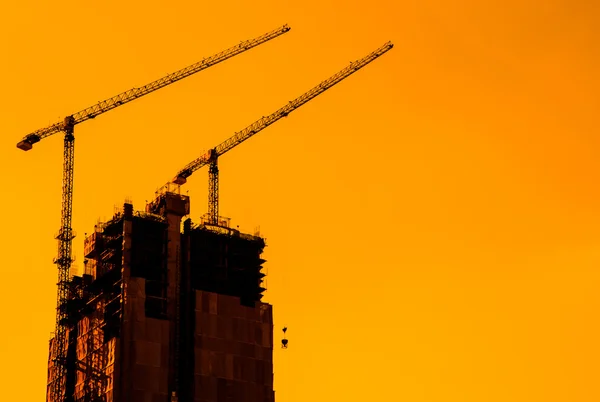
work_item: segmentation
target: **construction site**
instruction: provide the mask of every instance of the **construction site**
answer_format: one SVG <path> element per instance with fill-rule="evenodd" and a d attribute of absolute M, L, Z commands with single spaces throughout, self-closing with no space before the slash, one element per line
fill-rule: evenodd
<path fill-rule="evenodd" d="M 108 220 L 88 230 L 84 240 L 84 271 L 81 276 L 72 275 L 74 229 L 71 224 L 73 212 L 74 130 L 76 125 L 183 79 L 287 33 L 291 29 L 285 25 L 278 29 L 230 48 L 141 87 L 129 90 L 69 116 L 63 120 L 25 136 L 16 147 L 29 152 L 38 141 L 57 133 L 64 134 L 64 153 L 61 223 L 57 236 L 59 253 L 54 262 L 58 268 L 56 323 L 48 354 L 47 402 L 271 402 L 275 400 L 273 354 L 273 307 L 263 300 L 266 261 L 262 257 L 266 243 L 259 233 L 247 234 L 233 228 L 229 219 L 219 215 L 219 157 L 321 94 L 392 49 L 390 41 L 326 79 L 269 115 L 264 116 L 184 166 L 169 182 L 156 191 L 152 200 L 139 210 L 129 200 Z M 190 198 L 180 191 L 192 173 L 208 166 L 208 212 L 197 218 L 190 216 Z"/>

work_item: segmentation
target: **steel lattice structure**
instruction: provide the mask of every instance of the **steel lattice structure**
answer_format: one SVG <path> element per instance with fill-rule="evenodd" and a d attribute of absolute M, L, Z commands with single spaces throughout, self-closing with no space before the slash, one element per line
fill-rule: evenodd
<path fill-rule="evenodd" d="M 54 381 L 51 387 L 52 391 L 51 396 L 53 401 L 59 401 L 64 399 L 64 389 L 66 378 L 67 327 L 68 321 L 67 302 L 70 298 L 70 271 L 72 260 L 72 240 L 75 235 L 72 229 L 72 218 L 74 158 L 74 126 L 71 118 L 66 118 L 64 124 L 64 156 L 62 194 L 61 227 L 56 237 L 58 241 L 58 257 L 53 260 L 58 267 L 58 299 L 54 341 L 53 346 L 55 351 L 54 372 Z"/>
<path fill-rule="evenodd" d="M 367 65 L 393 48 L 392 42 L 388 42 L 363 58 L 356 61 L 321 83 L 268 116 L 263 117 L 235 134 L 200 157 L 191 162 L 178 172 L 172 182 L 178 185 L 185 184 L 188 177 L 204 166 L 209 165 L 209 224 L 218 225 L 218 170 L 217 159 L 227 152 L 259 132 L 308 102 Z"/>
<path fill-rule="evenodd" d="M 244 41 L 239 44 L 184 68 L 152 82 L 142 87 L 134 88 L 100 102 L 90 107 L 84 109 L 72 115 L 74 125 L 96 117 L 101 114 L 153 92 L 219 63 L 275 38 L 287 32 L 291 29 L 287 24 L 277 29 L 254 39 Z M 42 139 L 56 133 L 65 131 L 67 122 L 61 121 L 46 127 L 35 131 L 29 134 L 17 145 L 20 149 L 27 150 L 31 149 L 32 145 L 38 142 Z"/>

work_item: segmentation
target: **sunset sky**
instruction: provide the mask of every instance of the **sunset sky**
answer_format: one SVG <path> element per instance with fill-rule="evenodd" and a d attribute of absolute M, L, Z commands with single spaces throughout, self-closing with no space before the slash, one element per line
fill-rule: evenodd
<path fill-rule="evenodd" d="M 25 153 L 14 146 L 23 136 L 115 94 L 147 83 L 243 41 L 289 23 L 290 33 L 76 127 L 74 220 L 76 266 L 83 271 L 83 239 L 98 220 L 105 220 L 129 197 L 137 210 L 186 163 L 261 117 L 272 112 L 391 39 L 396 47 L 373 63 L 220 158 L 220 212 L 247 233 L 258 227 L 266 239 L 267 301 L 274 305 L 276 402 L 594 402 L 600 400 L 600 134 L 598 122 L 600 103 L 600 3 L 592 0 L 416 1 L 391 0 L 217 1 L 17 1 L 0 3 L 1 92 L 0 101 L 0 173 L 2 180 L 2 275 L 0 341 L 0 401 L 44 401 L 48 343 L 55 321 L 57 232 L 60 222 L 63 135 L 48 137 Z M 207 211 L 207 169 L 202 169 L 187 181 L 193 221 Z M 282 326 L 288 326 L 289 349 L 279 348 Z"/>

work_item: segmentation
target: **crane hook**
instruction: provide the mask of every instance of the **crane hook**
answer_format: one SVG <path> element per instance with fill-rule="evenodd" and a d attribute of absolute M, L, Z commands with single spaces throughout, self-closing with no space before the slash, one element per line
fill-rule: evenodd
<path fill-rule="evenodd" d="M 288 345 L 288 341 L 285 336 L 286 330 L 287 332 L 287 327 L 284 327 L 283 330 L 284 336 L 281 342 L 282 342 L 282 347 L 283 349 L 287 349 Z"/>

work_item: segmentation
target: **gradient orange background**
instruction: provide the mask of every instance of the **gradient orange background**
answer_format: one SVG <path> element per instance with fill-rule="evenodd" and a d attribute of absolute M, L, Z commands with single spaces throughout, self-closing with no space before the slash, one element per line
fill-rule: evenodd
<path fill-rule="evenodd" d="M 600 400 L 600 313 L 600 170 L 598 125 L 599 89 L 599 3 L 592 1 L 272 1 L 174 2 L 158 1 L 23 1 L 0 4 L 2 95 L 0 99 L 0 160 L 2 189 L 0 379 L 1 401 L 44 401 L 49 333 L 54 329 L 56 232 L 59 228 L 63 136 L 48 137 L 25 154 L 14 146 L 24 135 L 122 91 L 146 83 L 238 43 L 289 23 L 291 32 L 185 80 L 76 127 L 74 229 L 80 234 L 73 243 L 81 272 L 83 235 L 130 196 L 137 210 L 186 163 L 260 117 L 266 115 L 391 39 L 395 49 L 220 159 L 221 212 L 248 233 L 258 226 L 267 239 L 268 301 L 274 305 L 277 340 L 287 324 L 290 349 L 275 349 L 275 382 L 277 402 L 338 401 L 591 402 Z M 207 171 L 198 171 L 185 187 L 191 197 L 193 220 L 206 212 Z"/>

